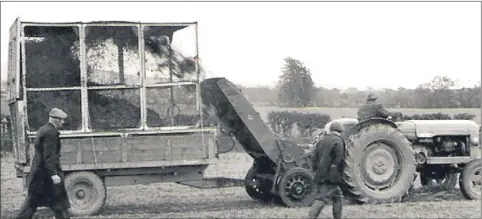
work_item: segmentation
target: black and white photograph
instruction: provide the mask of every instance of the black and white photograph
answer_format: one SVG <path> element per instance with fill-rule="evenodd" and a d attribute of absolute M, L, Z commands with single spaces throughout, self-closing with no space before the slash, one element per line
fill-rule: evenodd
<path fill-rule="evenodd" d="M 133 1 L 75 2 L 1 1 L 1 145 L 1 213 L 0 218 L 24 219 L 45 218 L 65 219 L 82 218 L 298 218 L 481 218 L 482 168 L 481 148 L 482 98 L 482 3 L 478 1 L 174 1 L 167 2 Z"/>

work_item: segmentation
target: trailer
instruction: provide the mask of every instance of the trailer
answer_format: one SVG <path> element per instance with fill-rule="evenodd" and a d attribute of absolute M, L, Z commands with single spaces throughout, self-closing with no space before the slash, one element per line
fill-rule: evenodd
<path fill-rule="evenodd" d="M 251 197 L 258 200 L 269 201 L 274 200 L 287 206 L 309 205 L 314 199 L 315 191 L 307 155 L 302 148 L 289 141 L 278 138 L 267 126 L 242 94 L 232 83 L 223 78 L 204 80 L 199 61 L 197 42 L 197 22 L 177 23 L 149 23 L 114 21 L 57 23 L 25 22 L 17 18 L 10 29 L 8 73 L 9 96 L 8 100 L 11 116 L 15 163 L 17 177 L 25 179 L 30 170 L 34 149 L 34 141 L 37 129 L 48 121 L 48 111 L 54 107 L 62 108 L 69 116 L 67 123 L 60 131 L 61 144 L 61 166 L 66 175 L 65 183 L 72 206 L 71 213 L 76 216 L 96 215 L 104 205 L 106 198 L 106 187 L 161 182 L 175 182 L 200 188 L 213 188 L 231 186 L 244 186 Z M 209 165 L 218 163 L 219 130 L 211 118 L 216 117 L 242 145 L 246 152 L 254 158 L 253 168 L 248 172 L 245 179 L 220 178 L 204 178 L 204 171 Z"/>

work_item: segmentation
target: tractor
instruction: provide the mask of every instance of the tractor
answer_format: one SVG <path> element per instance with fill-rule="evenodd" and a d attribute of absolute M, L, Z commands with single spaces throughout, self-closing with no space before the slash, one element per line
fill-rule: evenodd
<path fill-rule="evenodd" d="M 345 127 L 345 131 L 340 134 L 346 143 L 346 161 L 344 193 L 362 203 L 387 203 L 399 201 L 408 193 L 409 189 L 413 188 L 415 179 L 419 174 L 422 185 L 428 185 L 436 181 L 448 189 L 454 188 L 458 182 L 462 193 L 468 200 L 480 199 L 480 171 L 481 167 L 480 152 L 479 125 L 473 121 L 467 120 L 419 120 L 393 121 L 389 119 L 373 118 L 363 121 L 359 121 L 354 118 L 340 118 L 327 123 L 324 129 L 313 140 L 314 145 L 329 132 L 329 128 L 334 121 L 338 121 Z"/>

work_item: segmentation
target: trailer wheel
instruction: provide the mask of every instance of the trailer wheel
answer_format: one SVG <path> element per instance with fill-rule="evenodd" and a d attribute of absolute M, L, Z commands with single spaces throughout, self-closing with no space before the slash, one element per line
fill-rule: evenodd
<path fill-rule="evenodd" d="M 288 207 L 299 207 L 308 206 L 312 204 L 316 196 L 317 188 L 314 182 L 314 178 L 312 173 L 308 169 L 297 167 L 289 169 L 286 173 L 283 174 L 281 179 L 278 185 L 278 195 L 282 204 Z"/>
<path fill-rule="evenodd" d="M 72 215 L 77 216 L 88 216 L 97 214 L 101 209 L 105 203 L 106 199 L 106 188 L 104 182 L 97 174 L 90 172 L 74 172 L 67 175 L 65 181 L 65 185 L 69 198 L 71 205 L 70 211 Z"/>
<path fill-rule="evenodd" d="M 262 183 L 262 180 L 259 184 L 259 186 L 252 186 L 247 182 L 256 180 L 255 176 L 256 172 L 256 171 L 255 167 L 251 167 L 248 171 L 245 178 L 245 182 L 246 182 L 245 186 L 244 186 L 247 193 L 252 199 L 264 202 L 266 203 L 271 201 L 273 197 L 273 196 L 270 191 L 270 189 L 271 185 L 266 185 Z"/>
<path fill-rule="evenodd" d="M 473 160 L 466 165 L 463 170 L 460 176 L 459 181 L 460 188 L 462 193 L 467 199 L 472 200 L 477 200 L 481 198 L 481 178 L 482 170 L 481 163 L 482 165 L 482 160 L 478 159 L 477 160 Z"/>

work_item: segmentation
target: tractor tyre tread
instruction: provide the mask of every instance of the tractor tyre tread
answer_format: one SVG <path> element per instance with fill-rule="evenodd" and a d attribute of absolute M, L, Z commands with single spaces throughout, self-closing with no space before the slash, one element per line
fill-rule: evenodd
<path fill-rule="evenodd" d="M 469 183 L 471 183 L 470 180 L 470 176 L 475 169 L 480 168 L 482 161 L 482 159 L 477 159 L 470 161 L 463 169 L 459 178 L 459 182 L 460 190 L 464 197 L 469 200 L 477 200 L 481 198 L 479 193 L 478 194 L 473 191 L 471 191 Z"/>
<path fill-rule="evenodd" d="M 359 203 L 371 204 L 388 203 L 400 202 L 403 198 L 407 196 L 409 191 L 414 185 L 414 180 L 417 176 L 414 152 L 409 142 L 403 134 L 395 128 L 381 124 L 376 124 L 363 128 L 356 133 L 351 135 L 346 142 L 345 176 L 345 181 L 344 192 L 354 199 Z M 402 183 L 402 188 L 398 191 L 394 191 L 390 197 L 379 198 L 366 193 L 360 186 L 365 186 L 361 180 L 358 164 L 364 155 L 363 150 L 369 145 L 361 145 L 361 142 L 368 140 L 378 133 L 384 133 L 384 138 L 390 138 L 390 140 L 401 143 L 402 144 L 397 147 L 403 156 L 405 167 L 402 171 L 406 171 L 406 174 L 404 174 L 397 184 Z"/>

